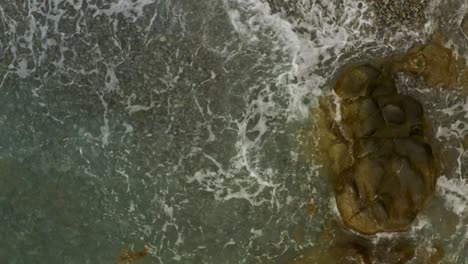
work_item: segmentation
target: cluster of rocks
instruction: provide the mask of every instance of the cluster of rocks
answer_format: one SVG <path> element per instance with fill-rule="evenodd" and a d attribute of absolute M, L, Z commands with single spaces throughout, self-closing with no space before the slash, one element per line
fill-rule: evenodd
<path fill-rule="evenodd" d="M 338 79 L 335 92 L 342 102 L 338 104 L 332 99 L 323 102 L 322 106 L 329 115 L 330 138 L 326 152 L 334 182 L 337 206 L 343 222 L 347 227 L 364 234 L 374 234 L 380 232 L 405 231 L 425 205 L 434 192 L 436 180 L 435 165 L 431 147 L 427 142 L 426 123 L 423 107 L 417 100 L 409 96 L 398 94 L 392 75 L 386 70 L 367 64 L 349 67 Z"/>
<path fill-rule="evenodd" d="M 406 26 L 410 28 L 418 28 L 422 26 L 426 21 L 426 17 L 425 12 L 428 4 L 428 0 L 367 0 L 374 11 L 376 23 L 381 27 Z"/>

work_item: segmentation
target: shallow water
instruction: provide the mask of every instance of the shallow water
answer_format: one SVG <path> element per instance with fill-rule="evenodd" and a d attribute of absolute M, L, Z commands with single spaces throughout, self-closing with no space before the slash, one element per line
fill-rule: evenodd
<path fill-rule="evenodd" d="M 457 30 L 468 4 L 464 1 L 446 6 L 434 0 L 429 11 L 446 10 L 447 19 L 441 15 L 431 16 L 422 32 L 403 29 L 384 33 L 374 26 L 367 5 L 358 1 L 297 1 L 294 5 L 295 12 L 289 14 L 270 9 L 269 3 L 257 0 L 154 1 L 150 0 L 118 1 L 83 0 L 15 1 L 0 0 L 0 238 L 0 263 L 115 263 L 123 248 L 141 250 L 146 246 L 151 254 L 139 263 L 285 263 L 307 249 L 318 247 L 330 219 L 337 219 L 333 197 L 319 162 L 311 158 L 300 131 L 310 123 L 309 109 L 317 104 L 319 96 L 329 93 L 336 73 L 345 64 L 405 51 L 416 42 L 428 39 L 443 20 L 455 47 L 462 56 L 466 56 L 466 41 Z M 467 152 L 462 143 L 468 132 L 468 96 L 451 91 L 429 90 L 421 88 L 411 91 L 426 99 L 424 106 L 435 121 L 436 138 L 449 148 L 447 158 L 455 168 L 439 178 L 435 200 L 415 223 L 410 232 L 425 248 L 437 243 L 443 244 L 447 263 L 467 263 L 468 201 Z M 308 214 L 310 199 L 317 205 L 314 216 Z"/>

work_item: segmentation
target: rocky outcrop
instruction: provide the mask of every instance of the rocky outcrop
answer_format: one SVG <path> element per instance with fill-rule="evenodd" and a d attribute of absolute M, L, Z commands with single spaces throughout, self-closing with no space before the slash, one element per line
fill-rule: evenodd
<path fill-rule="evenodd" d="M 325 111 L 328 124 L 326 126 L 329 130 L 325 152 L 333 180 L 338 210 L 345 225 L 354 230 L 364 234 L 406 230 L 434 192 L 436 180 L 434 160 L 431 147 L 427 141 L 424 109 L 416 99 L 398 93 L 394 84 L 391 71 L 381 67 L 365 64 L 352 66 L 342 72 L 337 81 L 335 88 L 336 97 L 323 100 L 322 107 Z"/>
<path fill-rule="evenodd" d="M 435 35 L 429 43 L 416 45 L 405 54 L 396 58 L 392 58 L 391 62 L 392 66 L 391 72 L 403 72 L 422 77 L 426 85 L 432 88 L 440 88 L 461 91 L 459 92 L 468 93 L 468 68 L 465 60 L 463 56 L 457 56 L 454 51 L 444 46 L 447 42 L 439 35 Z"/>

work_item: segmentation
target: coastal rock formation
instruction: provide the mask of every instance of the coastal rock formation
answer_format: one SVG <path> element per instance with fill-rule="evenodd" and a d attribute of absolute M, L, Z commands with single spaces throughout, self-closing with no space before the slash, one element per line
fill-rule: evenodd
<path fill-rule="evenodd" d="M 450 49 L 444 46 L 444 40 L 439 36 L 435 36 L 429 43 L 416 45 L 403 56 L 392 59 L 392 72 L 404 72 L 416 75 L 422 77 L 427 85 L 434 88 L 457 89 L 466 89 L 468 86 L 468 67 L 466 66 L 466 62 L 463 56 L 458 56 Z"/>
<path fill-rule="evenodd" d="M 364 234 L 374 234 L 380 232 L 405 231 L 434 192 L 436 180 L 434 160 L 431 147 L 427 142 L 425 116 L 423 108 L 417 100 L 409 96 L 398 94 L 390 70 L 368 64 L 349 67 L 340 75 L 334 90 L 337 97 L 324 99 L 321 105 L 325 111 L 328 133 L 324 150 L 332 176 L 338 210 L 345 225 L 354 230 Z"/>
<path fill-rule="evenodd" d="M 455 70 L 456 65 L 452 61 L 454 60 L 452 51 L 439 43 L 432 43 L 429 45 L 417 46 L 405 56 L 401 63 L 395 63 L 396 67 L 400 70 L 409 72 L 418 75 L 423 76 L 430 86 L 448 85 L 454 81 L 446 78 L 454 78 L 453 73 Z"/>

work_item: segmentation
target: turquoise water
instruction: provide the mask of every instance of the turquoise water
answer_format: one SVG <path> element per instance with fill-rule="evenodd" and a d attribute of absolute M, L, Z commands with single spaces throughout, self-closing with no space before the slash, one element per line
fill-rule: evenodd
<path fill-rule="evenodd" d="M 397 34 L 379 39 L 357 1 L 342 1 L 300 6 L 303 13 L 294 18 L 273 13 L 262 1 L 123 0 L 115 1 L 85 0 L 12 1 L 0 0 L 0 238 L 0 263 L 115 263 L 123 247 L 141 251 L 146 245 L 151 254 L 139 263 L 281 263 L 304 248 L 318 244 L 327 219 L 336 217 L 327 183 L 299 139 L 299 131 L 308 122 L 307 111 L 326 92 L 339 66 L 382 52 L 401 50 L 411 45 L 406 39 L 425 39 L 430 32 Z M 448 234 L 459 239 L 466 230 L 466 207 L 454 207 L 461 227 Z M 312 197 L 317 205 L 317 215 L 311 219 L 307 213 L 307 204 Z M 466 244 L 466 238 L 454 250 L 458 263 L 463 263 L 460 249 Z M 466 190 L 462 189 L 459 204 L 466 206 Z M 304 34 L 296 30 L 299 22 L 308 29 Z M 298 229 L 305 241 L 299 242 L 294 237 Z M 448 194 L 458 192 L 442 187 Z M 322 17 L 319 21 L 310 14 Z"/>

